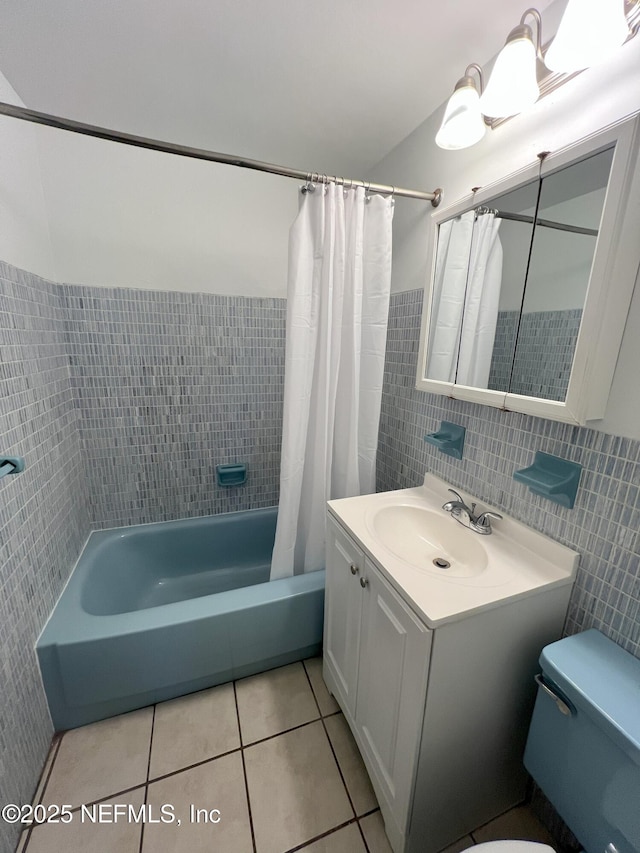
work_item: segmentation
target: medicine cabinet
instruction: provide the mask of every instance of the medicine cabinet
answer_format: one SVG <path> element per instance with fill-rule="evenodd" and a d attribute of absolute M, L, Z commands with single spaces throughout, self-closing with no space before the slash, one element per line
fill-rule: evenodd
<path fill-rule="evenodd" d="M 604 415 L 640 260 L 640 175 L 637 170 L 639 131 L 637 118 L 599 132 L 479 191 L 451 206 L 432 214 L 429 228 L 428 265 L 417 376 L 417 389 L 579 425 Z"/>

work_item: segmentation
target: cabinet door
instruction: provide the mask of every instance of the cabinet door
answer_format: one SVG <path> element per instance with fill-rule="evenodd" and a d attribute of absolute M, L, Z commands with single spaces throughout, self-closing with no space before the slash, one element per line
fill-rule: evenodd
<path fill-rule="evenodd" d="M 369 767 L 375 773 L 400 831 L 405 831 L 419 747 L 425 701 L 432 632 L 424 626 L 373 566 L 367 561 L 364 575 L 366 584 L 363 605 L 361 646 L 356 723 L 362 745 L 367 754 Z"/>
<path fill-rule="evenodd" d="M 325 666 L 330 670 L 332 686 L 344 710 L 353 716 L 355 711 L 363 591 L 360 582 L 364 569 L 364 557 L 362 552 L 330 516 L 327 528 L 327 548 L 324 647 Z"/>

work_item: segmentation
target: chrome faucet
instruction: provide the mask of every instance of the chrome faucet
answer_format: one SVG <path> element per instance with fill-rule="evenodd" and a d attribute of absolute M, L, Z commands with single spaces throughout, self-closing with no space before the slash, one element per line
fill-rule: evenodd
<path fill-rule="evenodd" d="M 491 518 L 503 519 L 501 515 L 492 511 L 487 511 L 477 514 L 475 513 L 476 503 L 472 503 L 470 507 L 466 504 L 461 495 L 449 487 L 448 491 L 455 495 L 457 499 L 448 501 L 442 506 L 444 510 L 451 513 L 452 517 L 464 526 L 469 528 L 475 532 L 484 535 L 488 535 L 492 533 Z"/>

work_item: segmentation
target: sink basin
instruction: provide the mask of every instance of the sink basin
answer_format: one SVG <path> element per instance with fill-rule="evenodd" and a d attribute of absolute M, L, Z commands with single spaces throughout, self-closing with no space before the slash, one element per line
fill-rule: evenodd
<path fill-rule="evenodd" d="M 477 534 L 465 528 L 449 517 L 419 506 L 403 504 L 395 504 L 382 507 L 373 512 L 369 521 L 371 532 L 394 555 L 419 570 L 442 577 L 457 578 L 472 578 L 484 572 L 488 563 L 486 551 Z"/>

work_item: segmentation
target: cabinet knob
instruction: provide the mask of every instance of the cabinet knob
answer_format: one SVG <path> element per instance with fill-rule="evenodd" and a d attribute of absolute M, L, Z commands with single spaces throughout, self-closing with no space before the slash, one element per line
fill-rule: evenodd
<path fill-rule="evenodd" d="M 350 566 L 350 570 L 352 574 L 352 575 L 356 575 L 359 571 L 359 567 L 352 563 Z"/>
<path fill-rule="evenodd" d="M 361 577 L 360 580 L 360 584 L 362 588 L 365 588 L 367 585 L 368 587 L 368 579 Z"/>

